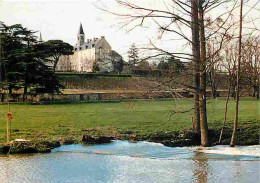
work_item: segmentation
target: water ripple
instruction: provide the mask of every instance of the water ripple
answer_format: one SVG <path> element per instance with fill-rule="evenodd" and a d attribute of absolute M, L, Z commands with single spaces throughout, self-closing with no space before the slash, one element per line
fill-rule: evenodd
<path fill-rule="evenodd" d="M 64 146 L 54 149 L 53 153 L 45 154 L 23 155 L 8 155 L 0 156 L 0 183 L 15 183 L 19 182 L 32 183 L 45 183 L 70 182 L 68 183 L 85 182 L 91 183 L 116 182 L 120 183 L 125 182 L 160 182 L 204 182 L 222 182 L 226 183 L 235 182 L 259 182 L 259 159 L 256 159 L 252 156 L 242 156 L 238 155 L 234 156 L 228 155 L 199 152 L 194 149 L 199 147 L 189 148 L 174 148 L 166 147 L 160 144 L 144 142 L 132 143 L 125 141 L 115 141 L 110 144 L 90 146 L 76 145 L 72 145 Z M 238 146 L 237 150 L 242 150 Z M 220 146 L 218 150 L 222 150 Z M 244 152 L 248 149 L 243 149 Z"/>

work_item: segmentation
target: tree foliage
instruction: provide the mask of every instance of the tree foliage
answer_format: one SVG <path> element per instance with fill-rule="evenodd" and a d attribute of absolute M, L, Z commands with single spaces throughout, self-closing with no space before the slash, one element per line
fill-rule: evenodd
<path fill-rule="evenodd" d="M 157 67 L 160 71 L 161 70 L 165 72 L 172 73 L 178 75 L 182 73 L 185 69 L 185 67 L 183 63 L 178 59 L 175 59 L 174 57 L 171 57 L 164 59 L 160 61 Z"/>
<path fill-rule="evenodd" d="M 114 67 L 114 71 L 118 73 L 121 73 L 123 71 L 124 65 L 124 61 L 122 56 L 116 52 L 117 51 L 112 50 L 112 54 L 111 57 L 112 55 L 112 60 Z"/>
<path fill-rule="evenodd" d="M 138 50 L 135 45 L 134 42 L 129 49 L 128 54 L 129 61 L 128 62 L 130 66 L 130 69 L 133 70 L 137 65 L 139 61 Z"/>
<path fill-rule="evenodd" d="M 93 72 L 95 73 L 100 71 L 100 69 L 98 63 L 94 62 L 93 65 Z"/>
<path fill-rule="evenodd" d="M 53 71 L 55 72 L 57 64 L 58 64 L 59 59 L 61 55 L 72 55 L 73 53 L 73 46 L 67 43 L 62 41 L 63 40 L 51 40 L 44 42 L 39 45 L 39 46 L 45 53 L 48 57 L 53 58 L 48 60 L 53 63 Z"/>
<path fill-rule="evenodd" d="M 38 42 L 34 34 L 35 32 L 26 28 L 19 24 L 8 26 L 1 22 L 0 36 L 1 42 L 1 69 L 1 89 L 9 89 L 9 93 L 11 94 L 13 89 L 24 88 L 24 94 L 27 94 L 27 87 L 37 87 L 44 88 L 50 92 L 59 92 L 60 85 L 55 75 L 43 62 L 43 61 L 47 59 L 47 53 L 38 46 Z"/>
<path fill-rule="evenodd" d="M 143 62 L 138 63 L 137 68 L 138 69 L 145 70 L 149 70 L 150 68 L 149 62 L 146 60 L 141 61 Z"/>

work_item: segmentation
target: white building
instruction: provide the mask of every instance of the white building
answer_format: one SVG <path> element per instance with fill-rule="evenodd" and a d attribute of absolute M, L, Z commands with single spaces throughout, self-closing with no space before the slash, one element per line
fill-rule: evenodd
<path fill-rule="evenodd" d="M 56 71 L 60 71 L 67 72 L 65 71 L 78 72 L 93 72 L 93 67 L 96 63 L 97 64 L 100 71 L 101 72 L 110 72 L 114 71 L 114 62 L 119 59 L 117 58 L 113 58 L 112 55 L 112 49 L 110 45 L 106 40 L 104 36 L 101 36 L 101 38 L 97 38 L 89 39 L 85 42 L 85 35 L 82 26 L 82 24 L 80 24 L 79 33 L 78 31 L 77 38 L 77 43 L 74 47 L 74 54 L 72 55 L 62 55 L 60 58 L 56 68 Z"/>

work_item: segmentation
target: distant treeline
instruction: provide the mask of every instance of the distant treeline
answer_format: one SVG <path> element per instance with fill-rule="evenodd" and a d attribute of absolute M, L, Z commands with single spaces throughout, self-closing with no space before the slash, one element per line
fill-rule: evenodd
<path fill-rule="evenodd" d="M 81 77 L 96 77 L 100 76 L 115 77 L 132 77 L 132 75 L 130 74 L 122 74 L 106 73 L 74 73 L 70 72 L 72 73 L 68 72 L 56 72 L 55 74 L 59 77 L 65 76 L 66 77 L 74 76 Z"/>

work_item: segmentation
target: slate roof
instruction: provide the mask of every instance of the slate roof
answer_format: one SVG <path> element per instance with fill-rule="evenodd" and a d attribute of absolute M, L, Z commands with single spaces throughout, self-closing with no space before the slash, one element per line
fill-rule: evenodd
<path fill-rule="evenodd" d="M 80 26 L 78 34 L 84 34 L 83 28 L 81 23 L 80 22 Z"/>
<path fill-rule="evenodd" d="M 81 50 L 87 49 L 94 48 L 97 44 L 102 38 L 98 38 L 100 39 L 96 39 L 95 41 L 93 40 L 89 42 L 84 42 L 81 46 L 80 44 Z M 78 45 L 74 45 L 74 49 L 77 48 L 78 50 L 79 46 Z"/>
<path fill-rule="evenodd" d="M 112 57 L 118 57 L 122 58 L 122 57 L 119 53 L 114 50 L 112 50 Z"/>

